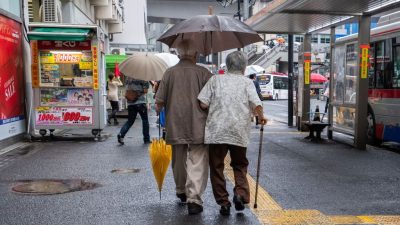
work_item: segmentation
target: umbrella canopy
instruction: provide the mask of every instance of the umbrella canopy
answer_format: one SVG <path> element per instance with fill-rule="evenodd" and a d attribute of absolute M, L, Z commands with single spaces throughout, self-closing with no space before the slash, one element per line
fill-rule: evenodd
<path fill-rule="evenodd" d="M 160 193 L 160 200 L 161 198 L 161 194 L 163 182 L 169 165 L 172 157 L 172 150 L 171 145 L 166 145 L 166 142 L 162 139 L 154 139 L 149 147 L 149 152 L 151 163 L 153 169 L 153 173 L 155 177 L 158 187 L 158 189 Z"/>
<path fill-rule="evenodd" d="M 197 44 L 193 47 L 200 53 L 204 55 L 210 55 L 208 54 L 235 48 L 240 48 L 253 43 L 262 41 L 261 37 L 245 23 L 230 17 L 214 15 L 199 15 L 183 21 L 177 24 L 164 33 L 164 34 L 157 40 L 166 44 L 170 47 L 177 47 L 182 40 L 188 39 L 193 40 Z"/>
<path fill-rule="evenodd" d="M 168 66 L 169 67 L 171 67 L 175 65 L 179 62 L 179 60 L 178 56 L 170 53 L 156 53 L 155 55 L 163 60 Z"/>
<path fill-rule="evenodd" d="M 250 65 L 248 66 L 247 66 L 245 71 L 245 75 L 256 74 L 261 73 L 266 70 L 262 67 L 258 65 Z"/>
<path fill-rule="evenodd" d="M 323 75 L 315 73 L 311 73 L 311 82 L 316 83 L 326 82 L 327 80 L 328 79 L 323 76 Z"/>
<path fill-rule="evenodd" d="M 126 59 L 119 64 L 119 69 L 124 75 L 135 79 L 147 81 L 156 80 L 161 80 L 164 73 L 168 66 L 160 57 L 155 56 L 155 54 L 147 53 L 135 53 L 135 54 Z"/>

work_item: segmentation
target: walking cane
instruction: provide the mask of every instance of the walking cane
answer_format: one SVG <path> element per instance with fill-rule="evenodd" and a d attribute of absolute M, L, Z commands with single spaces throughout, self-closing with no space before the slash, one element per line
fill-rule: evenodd
<path fill-rule="evenodd" d="M 257 208 L 257 204 L 258 188 L 259 183 L 260 167 L 261 161 L 262 145 L 263 137 L 264 125 L 261 125 L 260 132 L 259 150 L 258 156 L 257 171 L 256 180 L 256 184 L 255 199 L 254 206 L 255 210 Z"/>

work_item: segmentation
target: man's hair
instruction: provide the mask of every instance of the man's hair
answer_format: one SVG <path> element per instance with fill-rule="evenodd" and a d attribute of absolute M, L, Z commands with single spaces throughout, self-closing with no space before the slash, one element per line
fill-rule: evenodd
<path fill-rule="evenodd" d="M 236 51 L 229 54 L 226 59 L 226 64 L 228 72 L 233 73 L 239 74 L 243 74 L 243 72 L 245 69 L 247 65 L 247 57 L 243 52 L 239 51 Z"/>
<path fill-rule="evenodd" d="M 195 49 L 195 44 L 192 40 L 186 39 L 185 39 L 178 44 L 177 49 L 178 53 L 180 57 L 181 58 L 187 56 L 191 57 L 196 56 L 197 52 Z"/>
<path fill-rule="evenodd" d="M 256 74 L 250 74 L 249 77 L 251 79 L 255 79 L 256 78 Z"/>

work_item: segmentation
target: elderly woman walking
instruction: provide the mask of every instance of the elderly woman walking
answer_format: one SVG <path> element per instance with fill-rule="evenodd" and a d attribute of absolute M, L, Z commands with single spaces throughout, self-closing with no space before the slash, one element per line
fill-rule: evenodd
<path fill-rule="evenodd" d="M 236 51 L 228 55 L 226 59 L 227 73 L 223 75 L 214 76 L 209 80 L 200 93 L 198 97 L 201 108 L 209 110 L 205 129 L 205 143 L 210 144 L 209 151 L 210 177 L 214 196 L 217 203 L 221 206 L 220 213 L 223 215 L 229 215 L 231 204 L 229 200 L 229 195 L 226 189 L 226 181 L 223 173 L 224 169 L 224 160 L 229 149 L 231 161 L 231 166 L 234 172 L 235 182 L 233 202 L 236 210 L 240 211 L 244 209 L 244 204 L 248 204 L 250 196 L 249 185 L 246 177 L 248 164 L 246 153 L 249 137 L 251 122 L 251 117 L 253 112 L 259 116 L 261 124 L 265 125 L 267 121 L 263 114 L 262 103 L 257 94 L 256 89 L 252 81 L 243 75 L 247 64 L 247 58 L 243 52 Z"/>

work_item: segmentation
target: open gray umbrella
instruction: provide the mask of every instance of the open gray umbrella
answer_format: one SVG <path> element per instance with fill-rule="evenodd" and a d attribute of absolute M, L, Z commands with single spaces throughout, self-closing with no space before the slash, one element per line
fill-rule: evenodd
<path fill-rule="evenodd" d="M 178 23 L 163 34 L 163 35 L 157 40 L 166 44 L 170 47 L 177 47 L 182 40 L 189 39 L 194 40 L 195 44 L 194 48 L 200 53 L 204 55 L 210 55 L 208 54 L 235 48 L 240 48 L 253 43 L 262 41 L 259 35 L 246 24 L 230 17 L 214 15 L 199 15 Z"/>
<path fill-rule="evenodd" d="M 162 59 L 154 54 L 150 53 L 135 53 L 120 63 L 119 69 L 124 75 L 135 79 L 147 81 L 156 80 L 161 80 L 164 73 L 167 70 L 168 66 Z"/>

